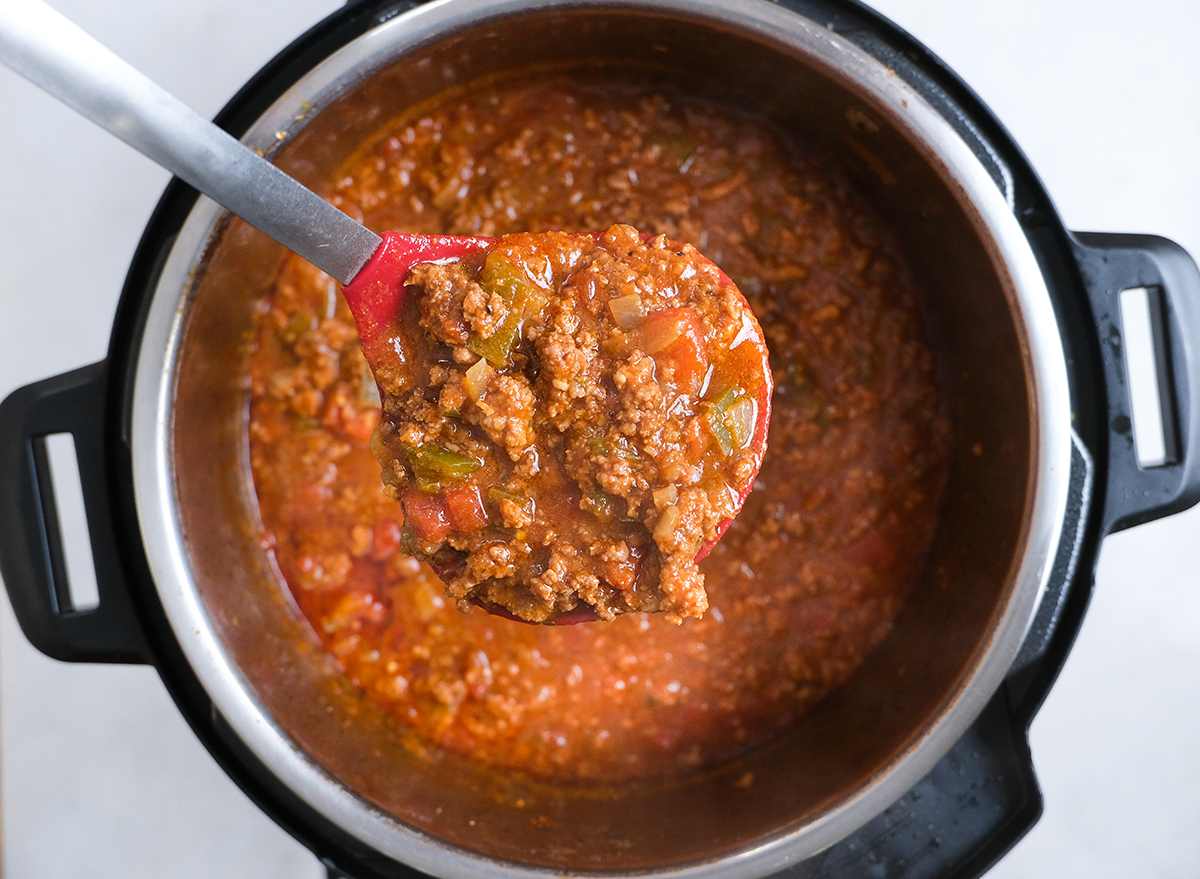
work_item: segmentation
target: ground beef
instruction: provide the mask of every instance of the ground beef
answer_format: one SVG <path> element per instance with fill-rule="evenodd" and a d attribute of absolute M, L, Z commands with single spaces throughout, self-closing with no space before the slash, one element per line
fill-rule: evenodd
<path fill-rule="evenodd" d="M 748 306 L 727 277 L 692 248 L 618 224 L 594 235 L 557 233 L 508 235 L 450 264 L 420 264 L 410 271 L 401 310 L 377 346 L 391 355 L 374 366 L 383 395 L 383 415 L 372 446 L 383 467 L 385 491 L 404 505 L 406 549 L 433 563 L 463 611 L 475 603 L 536 623 L 588 612 L 608 621 L 629 612 L 662 612 L 672 621 L 701 616 L 709 605 L 696 556 L 715 542 L 750 489 L 764 450 L 755 430 L 771 386 L 762 334 Z"/>

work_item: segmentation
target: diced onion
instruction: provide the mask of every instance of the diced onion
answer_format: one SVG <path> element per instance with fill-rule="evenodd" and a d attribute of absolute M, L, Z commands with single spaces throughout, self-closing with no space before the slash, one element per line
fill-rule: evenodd
<path fill-rule="evenodd" d="M 739 450 L 747 447 L 751 441 L 753 437 L 757 415 L 755 402 L 747 397 L 742 397 L 730 406 L 725 415 L 725 422 L 731 432 L 734 448 Z"/>
<path fill-rule="evenodd" d="M 618 327 L 624 330 L 630 330 L 640 325 L 646 316 L 646 310 L 639 295 L 634 293 L 624 296 L 615 298 L 609 301 L 609 308 Z"/>
<path fill-rule="evenodd" d="M 654 528 L 653 537 L 660 548 L 669 544 L 673 537 L 680 515 L 678 507 L 673 505 L 665 508 Z"/>
<path fill-rule="evenodd" d="M 464 375 L 464 386 L 467 393 L 473 402 L 479 402 L 485 394 L 494 371 L 486 359 L 481 359 L 467 369 Z"/>

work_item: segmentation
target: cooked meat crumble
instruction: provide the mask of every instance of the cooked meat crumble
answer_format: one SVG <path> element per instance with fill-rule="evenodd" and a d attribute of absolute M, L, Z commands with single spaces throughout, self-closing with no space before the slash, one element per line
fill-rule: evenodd
<path fill-rule="evenodd" d="M 641 235 L 632 226 L 616 225 L 598 234 L 509 234 L 455 263 L 419 263 L 406 278 L 407 296 L 383 348 L 400 352 L 400 359 L 374 365 L 383 394 L 383 414 L 371 447 L 382 465 L 385 491 L 405 506 L 405 548 L 432 562 L 463 610 L 477 603 L 535 623 L 587 612 L 607 621 L 628 612 L 659 611 L 674 621 L 702 616 L 709 605 L 697 561 L 736 513 L 762 461 L 761 410 L 771 393 L 761 330 L 733 282 L 691 246 Z"/>

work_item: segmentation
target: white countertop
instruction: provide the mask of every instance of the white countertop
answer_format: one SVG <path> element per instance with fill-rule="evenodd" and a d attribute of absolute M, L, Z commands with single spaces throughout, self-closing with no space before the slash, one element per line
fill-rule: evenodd
<path fill-rule="evenodd" d="M 1111 537 L 1102 550 L 1095 594 L 1079 639 L 1031 731 L 1033 757 L 1046 802 L 1043 819 L 990 877 L 1196 877 L 1200 871 L 1200 509 Z M 151 668 L 61 664 L 41 656 L 23 639 L 5 597 L 0 605 L 0 785 L 4 874 L 10 877 L 316 879 L 324 874 L 312 857 L 257 810 L 224 775 L 190 733 Z M 1158 233 L 1200 256 L 1200 5 L 1193 0 L 876 0 L 876 6 L 940 55 L 990 105 L 1030 157 L 1071 229 Z M 15 387 L 103 358 L 116 302 L 131 255 L 168 175 L 1 68 L 0 103 L 5 118 L 0 164 L 0 398 Z M 56 0 L 56 6 L 202 114 L 212 116 L 248 77 L 287 43 L 340 4 L 335 0 L 197 0 L 178 4 L 140 0 Z"/>

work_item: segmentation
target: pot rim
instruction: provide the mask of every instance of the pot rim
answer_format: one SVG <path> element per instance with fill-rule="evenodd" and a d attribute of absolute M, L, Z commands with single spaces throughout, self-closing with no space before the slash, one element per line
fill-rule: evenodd
<path fill-rule="evenodd" d="M 407 49 L 427 43 L 459 28 L 515 15 L 564 8 L 656 11 L 725 27 L 804 56 L 814 67 L 870 96 L 873 106 L 941 165 L 938 171 L 976 222 L 1015 315 L 1030 384 L 1032 426 L 1031 489 L 1020 546 L 1021 562 L 989 638 L 938 719 L 856 794 L 800 828 L 749 849 L 710 861 L 665 870 L 680 877 L 750 877 L 768 874 L 837 842 L 893 803 L 934 766 L 975 719 L 1003 681 L 1023 641 L 1048 581 L 1067 508 L 1071 445 L 1070 400 L 1065 356 L 1049 291 L 1032 250 L 1003 193 L 965 141 L 921 95 L 874 57 L 809 18 L 762 0 L 458 0 L 437 0 L 386 20 L 338 50 L 299 79 L 249 129 L 242 142 L 265 151 L 278 146 L 277 132 L 297 129 L 297 122 Z M 193 273 L 225 211 L 202 196 L 185 220 L 156 285 L 136 359 L 131 431 L 135 504 L 147 559 L 163 608 L 186 657 L 215 706 L 246 746 L 283 784 L 333 824 L 383 854 L 436 876 L 543 877 L 564 871 L 496 861 L 441 842 L 400 823 L 346 789 L 305 754 L 267 714 L 223 646 L 191 575 L 174 486 L 171 426 L 175 376 Z"/>

